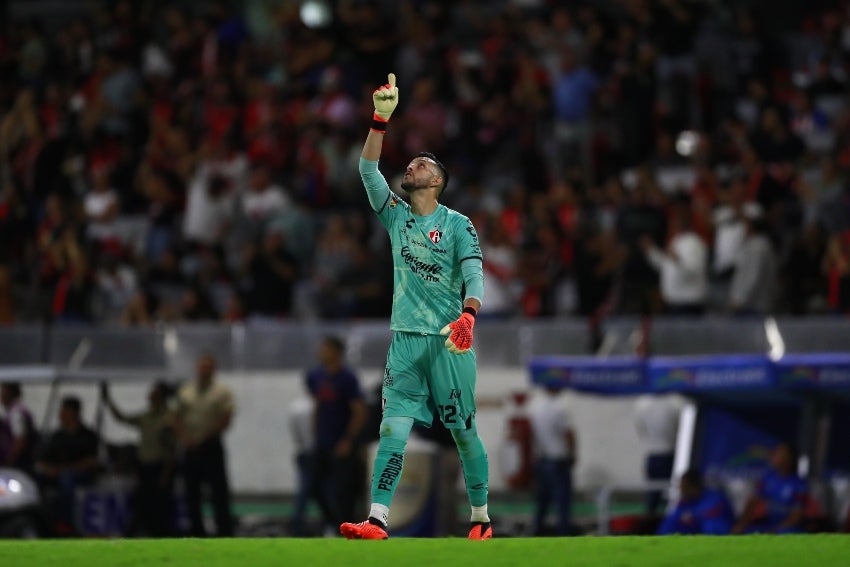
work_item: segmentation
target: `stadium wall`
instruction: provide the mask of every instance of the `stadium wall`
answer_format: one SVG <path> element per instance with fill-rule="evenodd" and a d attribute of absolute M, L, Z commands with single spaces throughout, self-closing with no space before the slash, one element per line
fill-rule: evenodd
<path fill-rule="evenodd" d="M 278 372 L 221 372 L 218 377 L 232 387 L 238 404 L 233 426 L 226 439 L 233 490 L 238 494 L 291 494 L 294 490 L 293 446 L 287 423 L 287 406 L 304 393 L 302 371 Z M 633 425 L 632 402 L 629 398 L 609 398 L 565 392 L 564 399 L 571 411 L 579 440 L 579 453 L 574 485 L 580 491 L 609 482 L 634 483 L 641 481 L 642 451 Z M 527 371 L 520 368 L 485 368 L 480 371 L 477 390 L 479 429 L 490 454 L 491 490 L 497 492 L 508 490 L 500 468 L 500 449 L 505 438 L 505 428 L 510 408 L 506 402 L 512 392 L 529 389 Z M 128 412 L 143 410 L 146 401 L 147 384 L 117 383 L 110 388 L 118 406 Z M 83 399 L 86 422 L 96 423 L 97 386 L 69 384 L 61 387 L 61 394 L 75 393 Z M 45 416 L 50 387 L 44 385 L 27 385 L 24 398 L 39 421 Z M 116 422 L 107 415 L 103 422 L 103 431 L 109 442 L 133 442 L 136 438 L 135 431 Z M 376 388 L 382 374 L 382 369 L 369 368 L 358 371 L 366 391 Z M 50 416 L 48 430 L 56 426 L 55 416 Z"/>

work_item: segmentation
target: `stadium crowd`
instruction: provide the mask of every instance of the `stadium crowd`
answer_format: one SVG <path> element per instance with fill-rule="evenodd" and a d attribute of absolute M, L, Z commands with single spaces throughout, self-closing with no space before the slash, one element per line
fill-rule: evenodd
<path fill-rule="evenodd" d="M 543 0 L 463 1 L 312 1 L 312 11 L 288 1 L 196 2 L 123 1 L 79 4 L 79 13 L 60 20 L 19 18 L 8 4 L 0 28 L 0 321 L 106 322 L 139 325 L 171 321 L 388 317 L 389 311 L 388 250 L 364 197 L 355 165 L 371 113 L 371 91 L 391 69 L 399 75 L 401 106 L 388 131 L 381 168 L 390 176 L 400 173 L 411 155 L 424 149 L 439 155 L 453 173 L 445 201 L 473 219 L 481 236 L 487 274 L 485 314 L 493 317 L 681 313 L 846 313 L 850 308 L 850 195 L 844 184 L 850 161 L 850 115 L 846 92 L 850 14 L 841 1 L 721 3 L 696 0 L 618 0 L 562 3 Z M 316 21 L 323 5 L 332 10 L 329 22 Z"/>

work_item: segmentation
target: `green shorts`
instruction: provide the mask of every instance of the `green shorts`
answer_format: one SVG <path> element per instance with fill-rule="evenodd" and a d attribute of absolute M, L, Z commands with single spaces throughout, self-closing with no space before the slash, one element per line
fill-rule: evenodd
<path fill-rule="evenodd" d="M 449 429 L 468 429 L 475 413 L 476 358 L 474 350 L 461 354 L 453 354 L 445 348 L 445 336 L 402 332 L 394 332 L 387 358 L 382 391 L 384 417 L 412 417 L 416 423 L 430 427 L 435 413 Z"/>

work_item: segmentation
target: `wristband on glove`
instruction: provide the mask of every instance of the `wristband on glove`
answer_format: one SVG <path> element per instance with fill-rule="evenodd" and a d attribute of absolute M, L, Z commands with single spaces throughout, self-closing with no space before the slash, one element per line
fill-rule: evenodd
<path fill-rule="evenodd" d="M 370 130 L 377 133 L 385 134 L 387 126 L 388 120 L 380 116 L 376 113 L 374 113 Z"/>

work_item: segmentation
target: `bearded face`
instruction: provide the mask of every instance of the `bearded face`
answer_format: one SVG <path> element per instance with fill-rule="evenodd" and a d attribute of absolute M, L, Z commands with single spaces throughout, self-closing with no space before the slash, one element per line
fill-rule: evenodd
<path fill-rule="evenodd" d="M 412 160 L 406 169 L 401 185 L 405 191 L 409 192 L 438 186 L 439 182 L 440 174 L 436 165 L 432 160 L 420 157 Z"/>

